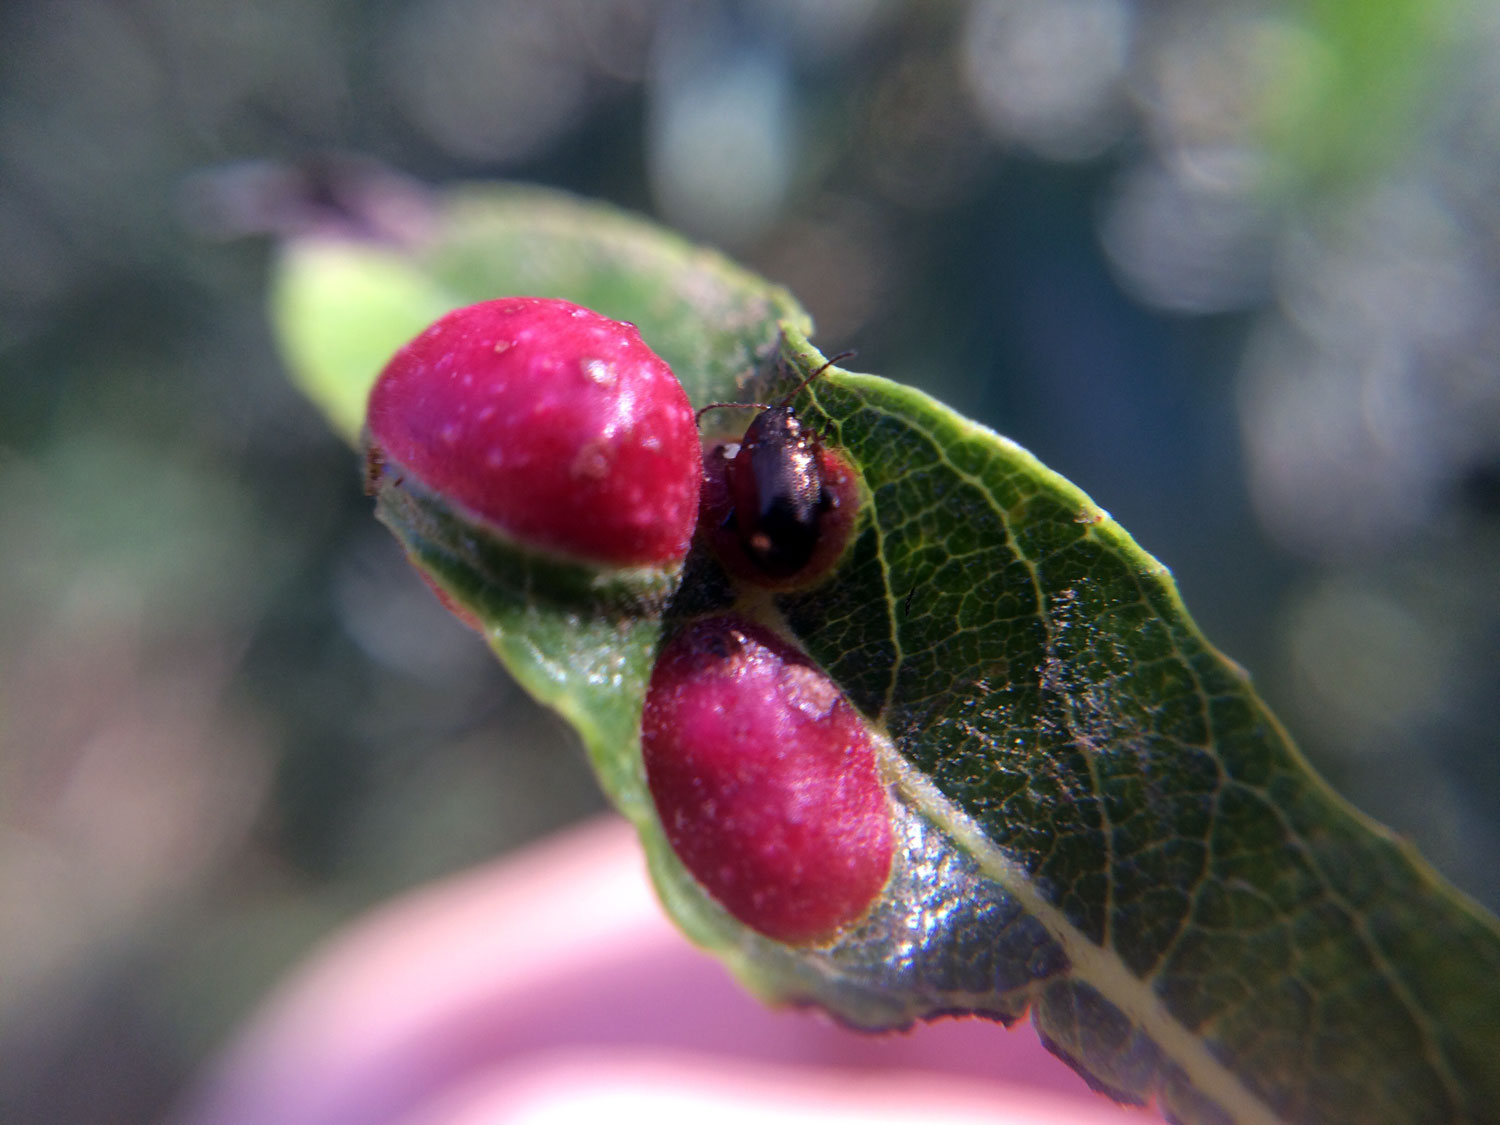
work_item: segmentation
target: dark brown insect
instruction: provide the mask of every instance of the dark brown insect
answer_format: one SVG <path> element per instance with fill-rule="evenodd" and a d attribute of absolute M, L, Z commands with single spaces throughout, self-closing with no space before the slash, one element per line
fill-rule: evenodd
<path fill-rule="evenodd" d="M 746 554 L 768 577 L 787 578 L 807 566 L 819 541 L 822 518 L 836 501 L 824 482 L 821 442 L 816 431 L 804 423 L 789 404 L 794 396 L 834 364 L 855 354 L 847 351 L 832 358 L 796 385 L 780 404 L 742 403 L 710 403 L 697 412 L 698 421 L 709 410 L 725 408 L 755 408 L 761 411 L 750 424 L 725 469 L 732 508 L 724 526 L 733 527 Z"/>

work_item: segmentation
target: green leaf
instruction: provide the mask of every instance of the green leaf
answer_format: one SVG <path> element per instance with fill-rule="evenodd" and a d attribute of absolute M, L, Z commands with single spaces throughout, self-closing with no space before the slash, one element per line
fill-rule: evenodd
<path fill-rule="evenodd" d="M 536 188 L 470 186 L 451 191 L 441 199 L 433 233 L 422 243 L 406 247 L 348 238 L 315 237 L 293 240 L 283 247 L 270 294 L 271 317 L 292 376 L 347 441 L 357 439 L 370 387 L 392 353 L 447 310 L 503 295 L 557 296 L 636 325 L 652 348 L 667 361 L 696 402 L 730 387 L 772 354 L 782 321 L 809 332 L 812 324 L 788 292 L 746 272 L 727 259 L 616 210 Z"/>
<path fill-rule="evenodd" d="M 288 243 L 283 249 L 270 301 L 272 317 L 284 356 L 299 386 L 319 406 L 335 429 L 348 440 L 355 441 L 363 423 L 370 385 L 394 352 L 444 312 L 463 303 L 444 291 L 403 250 L 382 244 L 333 238 L 309 238 Z"/>
<path fill-rule="evenodd" d="M 898 383 L 834 369 L 799 393 L 798 408 L 861 473 L 863 497 L 855 540 L 832 576 L 815 589 L 773 596 L 740 588 L 697 548 L 679 576 L 567 574 L 452 522 L 419 490 L 383 513 L 427 575 L 483 619 L 491 645 L 526 687 L 576 725 L 607 792 L 639 829 L 664 903 L 683 928 L 768 999 L 816 1002 L 850 1025 L 877 1030 L 962 1011 L 1010 1022 L 1028 1012 L 1046 1041 L 1097 1087 L 1124 1101 L 1155 1101 L 1182 1122 L 1402 1122 L 1500 1119 L 1500 929 L 1399 841 L 1349 808 L 1305 764 L 1238 668 L 1208 645 L 1189 619 L 1168 573 L 1085 495 L 1012 443 Z M 897 810 L 900 856 L 883 899 L 830 946 L 798 949 L 764 938 L 731 919 L 682 868 L 663 837 L 641 772 L 638 724 L 645 686 L 661 633 L 679 621 L 729 605 L 793 634 L 843 687 L 880 737 Z M 344 248 L 401 260 L 415 317 L 434 293 L 457 304 L 512 292 L 562 296 L 632 321 L 677 370 L 695 401 L 772 396 L 823 362 L 792 299 L 713 255 L 616 213 L 541 192 L 467 188 L 444 204 L 434 242 L 406 252 Z M 359 348 L 321 335 L 368 318 L 344 308 L 319 256 L 294 245 L 284 257 L 275 299 L 293 371 L 342 428 L 376 373 L 352 362 Z"/>

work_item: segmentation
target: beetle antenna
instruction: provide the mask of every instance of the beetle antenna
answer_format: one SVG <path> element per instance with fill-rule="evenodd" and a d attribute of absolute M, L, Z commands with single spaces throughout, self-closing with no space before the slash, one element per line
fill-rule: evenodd
<path fill-rule="evenodd" d="M 842 360 L 854 357 L 858 352 L 853 349 L 839 353 L 827 360 L 817 369 L 793 387 L 779 405 L 781 407 L 787 406 L 798 393 L 821 375 L 830 367 Z"/>
<path fill-rule="evenodd" d="M 701 420 L 704 414 L 713 409 L 728 408 L 753 408 L 763 410 L 772 409 L 766 404 L 759 403 L 729 402 L 717 402 L 707 404 L 695 413 L 695 426 L 701 424 Z"/>
<path fill-rule="evenodd" d="M 830 367 L 842 360 L 856 356 L 858 351 L 851 349 L 837 354 L 823 363 L 820 367 L 798 383 L 787 395 L 778 406 L 783 407 L 789 404 L 793 397 Z M 770 405 L 762 403 L 728 402 L 716 402 L 707 404 L 695 413 L 695 425 L 701 425 L 702 416 L 713 409 L 736 408 L 752 408 L 764 411 L 772 409 Z"/>

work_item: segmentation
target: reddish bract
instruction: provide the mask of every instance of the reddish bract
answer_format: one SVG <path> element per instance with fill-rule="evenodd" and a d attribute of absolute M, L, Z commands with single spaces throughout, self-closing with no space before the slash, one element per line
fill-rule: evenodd
<path fill-rule="evenodd" d="M 462 308 L 443 317 L 395 355 L 373 387 L 366 420 L 371 454 L 393 480 L 407 473 L 527 546 L 614 566 L 674 564 L 686 554 L 697 515 L 701 456 L 692 407 L 670 368 L 642 341 L 636 328 L 567 302 L 540 298 L 505 298 Z"/>
<path fill-rule="evenodd" d="M 687 869 L 730 914 L 766 936 L 798 945 L 823 941 L 866 912 L 887 881 L 895 848 L 889 799 L 878 772 L 872 739 L 843 692 L 807 657 L 765 629 L 736 617 L 715 617 L 691 625 L 666 645 L 653 672 L 643 716 L 643 753 L 648 782 L 668 840 Z"/>

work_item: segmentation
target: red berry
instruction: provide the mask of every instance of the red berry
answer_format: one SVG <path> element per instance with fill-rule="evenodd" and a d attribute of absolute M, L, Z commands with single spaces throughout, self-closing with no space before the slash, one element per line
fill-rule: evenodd
<path fill-rule="evenodd" d="M 485 302 L 449 313 L 400 350 L 383 371 L 370 396 L 367 421 L 371 459 L 391 481 L 409 475 L 528 546 L 613 566 L 675 564 L 685 556 L 697 516 L 701 456 L 692 407 L 669 367 L 645 345 L 635 327 L 561 300 L 521 297 Z"/>
<path fill-rule="evenodd" d="M 649 686 L 643 719 L 643 752 L 647 779 L 667 838 L 686 868 L 730 914 L 762 934 L 789 943 L 817 943 L 864 914 L 883 888 L 891 869 L 894 841 L 888 795 L 879 775 L 871 736 L 841 690 L 810 659 L 766 629 L 727 615 L 696 622 L 671 640 L 660 655 Z"/>

